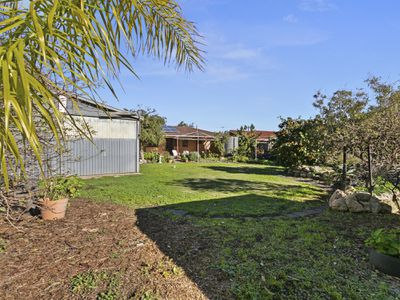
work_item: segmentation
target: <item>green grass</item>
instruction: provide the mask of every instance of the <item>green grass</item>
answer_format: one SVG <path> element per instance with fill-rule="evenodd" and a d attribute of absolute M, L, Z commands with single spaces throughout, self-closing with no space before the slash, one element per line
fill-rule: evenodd
<path fill-rule="evenodd" d="M 109 201 L 130 206 L 137 209 L 138 223 L 141 230 L 157 243 L 158 247 L 167 255 L 200 286 L 207 296 L 213 299 L 381 299 L 390 300 L 400 299 L 400 280 L 385 275 L 374 270 L 368 262 L 368 251 L 363 242 L 376 228 L 399 227 L 400 217 L 392 215 L 354 214 L 328 211 L 319 216 L 295 219 L 266 219 L 257 217 L 280 214 L 320 205 L 325 192 L 314 186 L 299 182 L 284 176 L 281 168 L 269 165 L 220 164 L 180 164 L 142 165 L 142 175 L 121 177 L 108 177 L 87 180 L 81 196 L 100 201 Z M 172 276 L 175 269 L 167 268 L 166 276 Z M 153 299 L 153 294 L 144 294 L 142 299 Z M 192 216 L 171 213 L 182 211 Z M 240 218 L 248 215 L 255 218 Z"/>
<path fill-rule="evenodd" d="M 325 193 L 320 189 L 308 184 L 301 183 L 283 176 L 283 171 L 280 167 L 256 165 L 236 164 L 201 164 L 190 163 L 186 164 L 154 164 L 142 165 L 142 175 L 114 177 L 108 177 L 86 180 L 81 196 L 86 198 L 117 203 L 131 206 L 135 208 L 172 205 L 168 207 L 174 209 L 173 204 L 183 204 L 178 207 L 193 215 L 206 216 L 239 216 L 270 215 L 279 214 L 288 211 L 298 211 L 314 205 L 321 205 L 319 198 Z"/>
<path fill-rule="evenodd" d="M 363 242 L 377 224 L 377 216 L 365 215 L 337 214 L 332 212 L 328 212 L 319 217 L 294 220 L 287 219 L 263 221 L 262 220 L 243 222 L 231 220 L 219 221 L 202 220 L 197 226 L 207 231 L 208 235 L 213 237 L 215 247 L 207 257 L 213 257 L 212 267 L 226 275 L 231 283 L 230 290 L 232 297 L 242 299 L 377 299 L 399 299 L 400 281 L 394 282 L 389 277 L 374 271 L 368 263 L 368 250 L 363 246 Z M 379 216 L 384 223 L 396 219 L 392 216 Z"/>
<path fill-rule="evenodd" d="M 119 299 L 118 291 L 119 281 L 118 274 L 110 274 L 103 271 L 99 272 L 89 271 L 88 272 L 80 273 L 74 276 L 71 280 L 71 289 L 72 293 L 79 295 L 87 295 L 90 291 L 98 289 L 99 287 L 103 289 L 103 291 L 97 294 L 96 299 L 99 300 L 108 300 Z"/>

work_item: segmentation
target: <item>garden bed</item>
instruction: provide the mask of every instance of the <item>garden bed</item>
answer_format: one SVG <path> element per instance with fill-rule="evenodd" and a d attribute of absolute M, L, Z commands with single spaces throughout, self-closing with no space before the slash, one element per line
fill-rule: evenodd
<path fill-rule="evenodd" d="M 192 281 L 186 277 L 184 271 L 160 251 L 154 242 L 145 235 L 135 226 L 136 218 L 133 210 L 122 206 L 78 200 L 71 202 L 66 219 L 57 221 L 47 222 L 28 216 L 17 225 L 23 231 L 18 231 L 2 218 L 0 220 L 0 266 L 0 299 L 97 299 L 116 299 L 132 297 L 130 299 L 154 299 L 158 298 L 179 299 L 203 299 L 202 293 Z"/>

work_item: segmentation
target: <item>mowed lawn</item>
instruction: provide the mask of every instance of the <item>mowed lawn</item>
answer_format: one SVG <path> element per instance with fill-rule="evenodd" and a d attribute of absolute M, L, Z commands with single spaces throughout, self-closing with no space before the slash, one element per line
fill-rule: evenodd
<path fill-rule="evenodd" d="M 96 200 L 109 201 L 138 208 L 176 204 L 182 204 L 176 207 L 184 210 L 191 214 L 213 216 L 230 215 L 235 216 L 272 215 L 301 210 L 314 206 L 322 206 L 321 197 L 325 194 L 322 189 L 284 176 L 283 169 L 279 167 L 247 164 L 230 164 L 226 163 L 212 164 L 181 163 L 179 164 L 152 164 L 142 165 L 140 175 L 113 177 L 105 177 L 87 180 L 86 179 L 82 197 Z"/>
<path fill-rule="evenodd" d="M 368 250 L 364 245 L 364 241 L 374 229 L 382 227 L 389 228 L 400 226 L 400 217 L 392 215 L 355 214 L 326 211 L 319 215 L 300 218 L 289 218 L 285 214 L 324 204 L 325 192 L 319 188 L 284 176 L 280 167 L 242 164 L 165 164 L 142 166 L 142 175 L 119 177 L 108 177 L 87 180 L 82 197 L 100 201 L 109 201 L 130 206 L 136 210 L 137 226 L 181 269 L 210 299 L 400 299 L 400 280 L 381 273 L 373 269 L 368 262 Z M 158 295 L 155 287 L 151 294 Z"/>

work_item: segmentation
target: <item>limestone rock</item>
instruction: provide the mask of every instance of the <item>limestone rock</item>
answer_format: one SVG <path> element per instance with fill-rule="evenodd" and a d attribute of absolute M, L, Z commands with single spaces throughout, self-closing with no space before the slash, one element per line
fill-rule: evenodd
<path fill-rule="evenodd" d="M 332 194 L 329 200 L 329 207 L 334 210 L 343 211 L 347 211 L 348 209 L 345 199 L 346 195 L 343 191 L 338 189 Z"/>
<path fill-rule="evenodd" d="M 347 186 L 345 191 L 346 195 L 348 195 L 352 194 L 356 192 L 356 189 L 352 186 Z"/>
<path fill-rule="evenodd" d="M 367 192 L 356 192 L 355 195 L 358 201 L 365 202 L 369 202 L 370 198 L 371 198 L 371 194 Z"/>
<path fill-rule="evenodd" d="M 393 195 L 390 193 L 386 193 L 375 197 L 379 200 L 380 204 L 385 211 L 388 212 L 399 214 L 400 212 L 400 210 L 397 203 L 394 201 L 393 200 Z M 399 199 L 399 197 L 396 198 Z"/>
<path fill-rule="evenodd" d="M 350 212 L 365 212 L 370 211 L 370 206 L 369 202 L 363 202 L 358 200 L 357 195 L 359 193 L 352 193 L 354 194 L 347 195 L 345 198 L 345 202 Z"/>
<path fill-rule="evenodd" d="M 391 213 L 392 209 L 391 206 L 381 201 L 378 197 L 374 196 L 372 196 L 369 203 L 370 203 L 370 210 L 371 212 L 376 214 L 379 213 Z"/>

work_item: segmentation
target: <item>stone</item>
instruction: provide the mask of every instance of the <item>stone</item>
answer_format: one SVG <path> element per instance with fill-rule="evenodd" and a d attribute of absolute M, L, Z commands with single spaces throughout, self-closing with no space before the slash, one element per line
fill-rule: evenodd
<path fill-rule="evenodd" d="M 356 192 L 356 189 L 352 186 L 348 186 L 346 189 L 345 193 L 347 194 L 345 195 L 349 195 L 352 194 Z"/>
<path fill-rule="evenodd" d="M 371 198 L 371 194 L 367 192 L 356 192 L 355 195 L 358 201 L 365 202 L 369 202 L 370 198 Z"/>
<path fill-rule="evenodd" d="M 329 207 L 334 210 L 343 211 L 347 211 L 348 209 L 345 199 L 346 195 L 343 191 L 338 189 L 332 194 L 329 200 Z"/>
<path fill-rule="evenodd" d="M 334 210 L 341 211 L 348 211 L 348 207 L 346 203 L 345 198 L 338 198 L 331 202 L 330 208 Z"/>
<path fill-rule="evenodd" d="M 381 206 L 379 198 L 378 198 L 375 196 L 374 196 L 370 198 L 370 211 L 375 214 L 377 214 L 381 212 Z"/>
<path fill-rule="evenodd" d="M 344 199 L 349 211 L 352 212 L 366 212 L 370 211 L 370 206 L 369 202 L 365 203 L 365 205 L 363 205 L 363 202 L 359 201 L 357 198 L 357 193 L 352 193 L 354 194 L 347 195 Z"/>
<path fill-rule="evenodd" d="M 389 210 L 389 206 L 390 208 L 390 212 L 392 213 L 399 214 L 400 212 L 400 210 L 398 204 L 394 201 L 393 200 L 393 194 L 389 193 L 385 193 L 383 194 L 375 197 L 379 200 L 381 206 L 387 211 Z M 398 195 L 397 198 L 398 199 L 399 199 Z"/>
<path fill-rule="evenodd" d="M 390 193 L 383 194 L 378 196 L 373 195 L 373 196 L 366 192 L 358 192 L 351 188 L 346 190 L 346 192 L 338 189 L 331 196 L 329 200 L 329 207 L 334 210 L 343 211 L 348 211 L 356 213 L 363 212 L 371 212 L 376 214 L 381 213 L 396 213 L 400 214 L 400 210 L 399 206 L 393 199 L 393 195 Z"/>
<path fill-rule="evenodd" d="M 346 195 L 342 190 L 338 189 L 334 191 L 331 196 L 329 200 L 329 206 L 330 206 L 332 202 L 340 198 L 342 198 L 346 197 Z"/>

